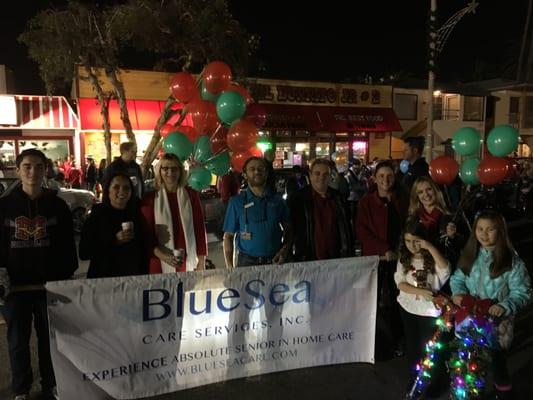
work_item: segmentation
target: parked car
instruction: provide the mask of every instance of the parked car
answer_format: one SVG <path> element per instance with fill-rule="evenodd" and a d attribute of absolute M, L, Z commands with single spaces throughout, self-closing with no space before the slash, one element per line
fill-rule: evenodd
<path fill-rule="evenodd" d="M 91 192 L 87 190 L 78 189 L 60 188 L 58 191 L 58 196 L 66 202 L 72 213 L 74 230 L 76 233 L 80 233 L 84 222 L 91 208 L 97 201 L 96 196 Z M 0 178 L 0 196 L 1 198 L 9 193 L 20 184 L 20 180 L 16 178 Z"/>

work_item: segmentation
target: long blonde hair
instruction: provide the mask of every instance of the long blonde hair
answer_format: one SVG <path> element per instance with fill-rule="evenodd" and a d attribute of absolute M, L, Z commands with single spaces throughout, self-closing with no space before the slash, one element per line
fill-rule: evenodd
<path fill-rule="evenodd" d="M 423 183 L 427 183 L 433 191 L 435 195 L 436 202 L 434 206 L 444 214 L 448 214 L 450 213 L 446 205 L 442 192 L 432 179 L 426 176 L 422 176 L 417 178 L 414 183 L 411 190 L 410 195 L 410 201 L 408 211 L 408 216 L 416 215 L 423 206 L 420 202 L 418 196 L 418 186 Z"/>
<path fill-rule="evenodd" d="M 187 180 L 187 174 L 183 165 L 183 164 L 176 155 L 169 153 L 163 154 L 163 156 L 154 168 L 155 175 L 155 179 L 154 186 L 156 190 L 160 190 L 164 186 L 162 181 L 161 174 L 161 165 L 163 161 L 172 161 L 176 163 L 179 169 L 178 187 L 182 188 L 182 187 L 186 186 Z"/>

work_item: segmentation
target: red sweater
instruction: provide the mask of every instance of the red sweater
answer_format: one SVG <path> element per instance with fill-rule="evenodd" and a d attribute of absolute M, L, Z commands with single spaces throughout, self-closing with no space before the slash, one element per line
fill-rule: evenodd
<path fill-rule="evenodd" d="M 388 222 L 388 212 L 387 205 L 380 199 L 377 190 L 364 196 L 359 202 L 356 223 L 355 223 L 357 239 L 362 243 L 362 256 L 375 255 L 383 255 L 389 250 L 395 250 L 390 248 L 387 240 Z M 394 193 L 392 196 L 392 203 L 401 219 L 400 223 L 402 227 L 406 217 L 407 203 Z"/>
<path fill-rule="evenodd" d="M 154 255 L 154 249 L 158 244 L 155 230 L 154 202 L 156 191 L 146 193 L 141 203 L 141 213 L 144 224 L 144 236 L 146 249 L 149 256 L 149 273 L 162 273 L 161 264 L 159 258 Z M 207 256 L 207 242 L 205 226 L 200 200 L 198 193 L 189 187 L 186 187 L 191 203 L 196 244 L 196 251 L 198 256 Z M 175 202 L 169 201 L 172 216 L 174 232 L 174 248 L 185 248 L 185 239 L 177 202 L 177 197 Z M 178 271 L 181 272 L 185 271 L 185 259 Z"/>

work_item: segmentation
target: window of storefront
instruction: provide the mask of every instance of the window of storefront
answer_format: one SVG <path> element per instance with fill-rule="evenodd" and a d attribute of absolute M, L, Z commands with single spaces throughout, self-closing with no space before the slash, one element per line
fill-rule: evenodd
<path fill-rule="evenodd" d="M 47 158 L 49 158 L 54 161 L 58 160 L 62 160 L 66 159 L 69 155 L 69 144 L 68 140 L 34 140 L 30 138 L 18 141 L 19 147 L 19 152 L 29 149 L 35 148 L 43 152 Z"/>
<path fill-rule="evenodd" d="M 4 167 L 15 167 L 15 160 L 16 156 L 15 151 L 15 142 L 12 140 L 0 140 L 0 159 Z"/>
<path fill-rule="evenodd" d="M 406 94 L 394 93 L 394 110 L 399 120 L 417 120 L 417 112 L 418 96 L 414 94 Z"/>
<path fill-rule="evenodd" d="M 356 140 L 352 142 L 353 157 L 358 159 L 364 162 L 366 162 L 367 158 L 368 148 L 368 143 L 365 139 L 365 141 Z"/>
<path fill-rule="evenodd" d="M 464 96 L 464 121 L 482 121 L 484 112 L 484 97 Z"/>
<path fill-rule="evenodd" d="M 316 157 L 327 157 L 330 155 L 329 146 L 329 142 L 318 142 L 316 145 Z"/>
<path fill-rule="evenodd" d="M 509 124 L 513 125 L 516 129 L 517 128 L 520 121 L 520 98 L 515 96 L 511 97 L 510 96 L 509 109 Z"/>
<path fill-rule="evenodd" d="M 295 151 L 293 155 L 293 165 L 306 165 L 308 161 L 310 152 L 310 145 L 307 141 L 307 143 L 296 143 L 295 147 Z"/>
<path fill-rule="evenodd" d="M 273 166 L 275 168 L 283 168 L 292 167 L 293 163 L 292 156 L 293 155 L 292 144 L 288 142 L 282 142 L 276 144 L 275 160 L 274 159 Z"/>

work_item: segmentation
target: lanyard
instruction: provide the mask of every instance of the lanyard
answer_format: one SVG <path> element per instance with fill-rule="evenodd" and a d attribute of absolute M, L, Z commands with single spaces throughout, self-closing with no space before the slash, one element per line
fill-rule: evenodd
<path fill-rule="evenodd" d="M 248 190 L 246 190 L 245 193 L 245 199 L 243 207 L 244 209 L 245 227 L 245 231 L 248 231 L 249 220 L 248 219 L 248 209 L 245 205 L 249 204 L 248 199 Z M 259 222 L 263 222 L 267 220 L 267 203 L 268 201 L 265 195 L 263 202 L 262 200 L 263 206 L 263 219 L 260 221 L 256 221 Z M 262 198 L 257 198 L 260 199 Z"/>

